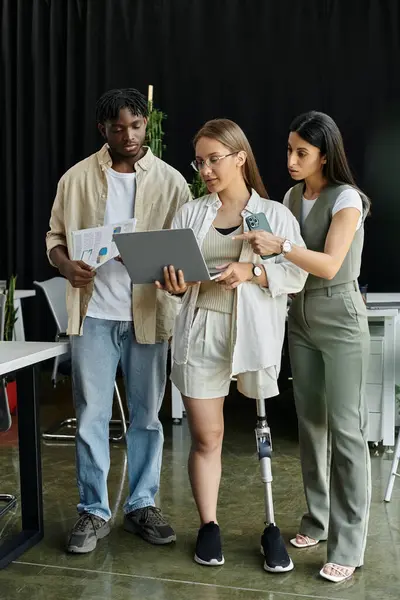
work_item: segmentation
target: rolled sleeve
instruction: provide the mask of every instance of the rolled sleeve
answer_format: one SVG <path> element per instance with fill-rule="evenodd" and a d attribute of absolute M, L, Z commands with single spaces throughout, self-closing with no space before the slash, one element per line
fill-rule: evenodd
<path fill-rule="evenodd" d="M 268 288 L 263 288 L 265 292 L 270 294 L 274 298 L 280 295 L 296 293 L 300 292 L 303 288 L 308 275 L 307 273 L 295 265 L 284 259 L 284 262 L 267 264 L 263 264 L 266 274 L 268 282 Z"/>
<path fill-rule="evenodd" d="M 168 338 L 171 336 L 174 329 L 175 321 L 181 307 L 181 300 L 172 295 L 168 294 L 161 290 L 157 290 L 156 294 L 157 306 L 157 334 Z"/>
<path fill-rule="evenodd" d="M 276 257 L 276 262 L 264 262 L 263 266 L 265 270 L 268 282 L 268 288 L 262 288 L 274 298 L 280 295 L 296 293 L 300 292 L 304 286 L 309 273 L 292 263 L 282 255 Z M 305 243 L 301 236 L 299 225 L 292 213 L 287 209 L 285 210 L 286 221 L 285 225 L 279 233 L 280 237 L 290 240 L 294 244 L 298 246 L 305 247 Z"/>

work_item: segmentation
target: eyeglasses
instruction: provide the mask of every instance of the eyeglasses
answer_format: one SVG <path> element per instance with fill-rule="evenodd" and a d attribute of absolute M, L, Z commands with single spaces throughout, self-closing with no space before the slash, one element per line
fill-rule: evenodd
<path fill-rule="evenodd" d="M 198 160 L 196 159 L 191 162 L 191 165 L 196 172 L 198 172 L 204 168 L 206 166 L 210 168 L 212 168 L 218 165 L 219 161 L 227 157 L 237 154 L 237 152 L 233 152 L 231 153 L 226 155 L 220 156 L 212 156 L 209 158 L 205 160 Z"/>

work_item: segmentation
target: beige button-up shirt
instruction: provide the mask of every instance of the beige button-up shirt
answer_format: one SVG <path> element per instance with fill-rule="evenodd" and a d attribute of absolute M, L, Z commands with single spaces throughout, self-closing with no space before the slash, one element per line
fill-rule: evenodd
<path fill-rule="evenodd" d="M 104 145 L 101 150 L 75 165 L 65 173 L 59 182 L 50 220 L 50 229 L 46 237 L 47 255 L 57 246 L 64 245 L 71 253 L 71 231 L 103 225 L 108 191 L 106 170 L 112 166 L 112 160 L 108 150 L 108 145 Z M 173 218 L 182 205 L 192 198 L 187 183 L 181 174 L 163 161 L 154 156 L 149 147 L 144 157 L 136 163 L 136 188 L 135 205 L 136 231 L 144 231 L 170 228 Z M 134 285 L 132 293 L 132 308 L 136 339 L 139 343 L 150 344 L 168 339 L 171 335 L 179 304 L 176 299 L 159 291 L 152 285 Z M 83 288 L 73 288 L 68 282 L 67 287 L 68 335 L 82 335 L 83 323 L 93 291 L 92 283 Z"/>

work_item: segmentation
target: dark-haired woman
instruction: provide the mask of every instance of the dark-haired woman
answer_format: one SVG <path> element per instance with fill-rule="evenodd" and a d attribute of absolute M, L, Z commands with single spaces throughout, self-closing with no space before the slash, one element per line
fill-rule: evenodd
<path fill-rule="evenodd" d="M 312 111 L 295 119 L 290 128 L 288 144 L 288 167 L 291 177 L 299 183 L 287 192 L 284 202 L 300 222 L 301 230 L 307 249 L 292 244 L 285 254 L 287 259 L 310 273 L 303 291 L 294 298 L 289 313 L 289 340 L 295 399 L 298 417 L 302 472 L 308 511 L 303 517 L 298 534 L 291 542 L 297 548 L 307 548 L 327 539 L 327 562 L 320 572 L 321 576 L 333 582 L 339 582 L 351 577 L 355 569 L 363 564 L 368 522 L 371 489 L 370 478 L 370 460 L 367 439 L 367 406 L 364 393 L 369 351 L 369 333 L 366 309 L 358 287 L 364 234 L 363 223 L 369 209 L 369 200 L 356 186 L 348 165 L 340 132 L 334 121 L 328 115 Z M 256 252 L 262 255 L 277 251 L 283 242 L 279 237 L 262 232 L 245 234 Z"/>

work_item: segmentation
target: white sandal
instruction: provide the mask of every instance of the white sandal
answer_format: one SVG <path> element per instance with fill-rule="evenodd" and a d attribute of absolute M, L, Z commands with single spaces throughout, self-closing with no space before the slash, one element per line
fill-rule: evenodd
<path fill-rule="evenodd" d="M 338 583 L 345 581 L 349 579 L 353 576 L 355 569 L 354 567 L 347 567 L 333 563 L 326 563 L 320 572 L 320 576 L 331 582 Z M 327 567 L 329 567 L 339 574 L 337 575 L 328 574 L 323 570 Z M 348 574 L 348 572 L 350 569 L 352 573 Z"/>
<path fill-rule="evenodd" d="M 320 543 L 319 542 L 319 541 L 302 534 L 297 534 L 297 536 L 289 541 L 294 547 L 299 548 L 307 548 L 315 546 Z M 300 537 L 306 542 L 300 545 L 297 541 L 297 537 Z"/>

